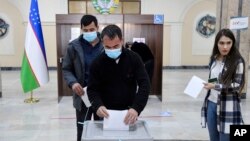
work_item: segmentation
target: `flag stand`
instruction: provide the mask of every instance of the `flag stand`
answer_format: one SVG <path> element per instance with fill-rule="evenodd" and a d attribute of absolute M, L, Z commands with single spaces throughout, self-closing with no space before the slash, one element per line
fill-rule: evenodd
<path fill-rule="evenodd" d="M 27 103 L 32 103 L 30 104 L 34 103 L 38 103 L 39 101 L 39 99 L 33 98 L 33 91 L 31 91 L 31 93 L 30 98 L 25 99 L 24 102 Z"/>

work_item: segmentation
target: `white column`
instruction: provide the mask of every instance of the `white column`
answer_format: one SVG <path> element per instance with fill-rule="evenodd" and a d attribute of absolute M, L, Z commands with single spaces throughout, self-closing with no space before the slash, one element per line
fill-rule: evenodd
<path fill-rule="evenodd" d="M 217 27 L 216 28 L 218 32 L 221 28 L 229 27 L 230 18 L 236 16 L 245 16 L 250 17 L 250 0 L 218 0 L 217 3 L 217 16 L 218 18 L 216 22 L 217 23 Z M 236 39 L 236 44 L 240 46 L 239 47 L 241 54 L 243 57 L 245 61 L 245 67 L 246 65 L 245 72 L 245 86 L 243 90 L 243 93 L 242 98 L 246 99 L 247 87 L 249 82 L 248 81 L 248 74 L 249 58 L 249 54 L 250 48 L 249 50 L 250 42 L 250 29 L 248 26 L 248 29 L 244 30 L 240 30 L 234 31 Z"/>
<path fill-rule="evenodd" d="M 182 28 L 183 24 L 181 23 L 170 23 L 171 28 L 170 35 L 170 61 L 169 65 L 172 66 L 181 66 L 181 50 L 182 34 Z"/>

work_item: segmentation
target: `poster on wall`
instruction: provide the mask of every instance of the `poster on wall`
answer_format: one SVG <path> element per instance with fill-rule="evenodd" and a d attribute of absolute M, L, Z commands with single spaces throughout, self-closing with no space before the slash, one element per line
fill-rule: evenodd
<path fill-rule="evenodd" d="M 135 38 L 134 36 L 133 41 L 133 42 L 144 43 L 145 43 L 145 38 Z"/>
<path fill-rule="evenodd" d="M 72 27 L 71 30 L 71 39 L 68 41 L 70 42 L 79 37 L 81 33 L 81 31 L 79 27 Z"/>
<path fill-rule="evenodd" d="M 248 29 L 248 17 L 231 17 L 230 20 L 230 29 L 233 30 L 243 30 Z"/>

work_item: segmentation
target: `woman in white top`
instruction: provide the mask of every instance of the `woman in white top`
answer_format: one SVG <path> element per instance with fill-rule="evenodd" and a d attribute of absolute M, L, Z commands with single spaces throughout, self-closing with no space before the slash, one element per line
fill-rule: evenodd
<path fill-rule="evenodd" d="M 206 97 L 203 104 L 201 113 L 202 119 L 202 126 L 205 127 L 207 123 L 209 135 L 211 141 L 229 141 L 230 139 L 229 133 L 230 125 L 238 125 L 243 124 L 242 114 L 241 116 L 240 95 L 245 83 L 245 62 L 236 46 L 235 39 L 234 35 L 231 30 L 227 29 L 223 29 L 218 32 L 216 36 L 212 54 L 210 58 L 209 69 L 210 67 L 209 80 L 211 80 L 207 83 L 204 83 L 204 88 L 208 90 Z"/>

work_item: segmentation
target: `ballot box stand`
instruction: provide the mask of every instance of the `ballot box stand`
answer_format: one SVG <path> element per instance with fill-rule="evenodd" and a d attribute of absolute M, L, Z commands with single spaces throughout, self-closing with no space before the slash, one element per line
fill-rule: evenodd
<path fill-rule="evenodd" d="M 103 121 L 86 121 L 84 124 L 84 128 L 83 132 L 82 141 L 153 141 L 153 139 L 150 135 L 145 121 L 138 120 L 134 125 L 130 126 L 128 131 L 118 130 L 103 130 Z"/>

